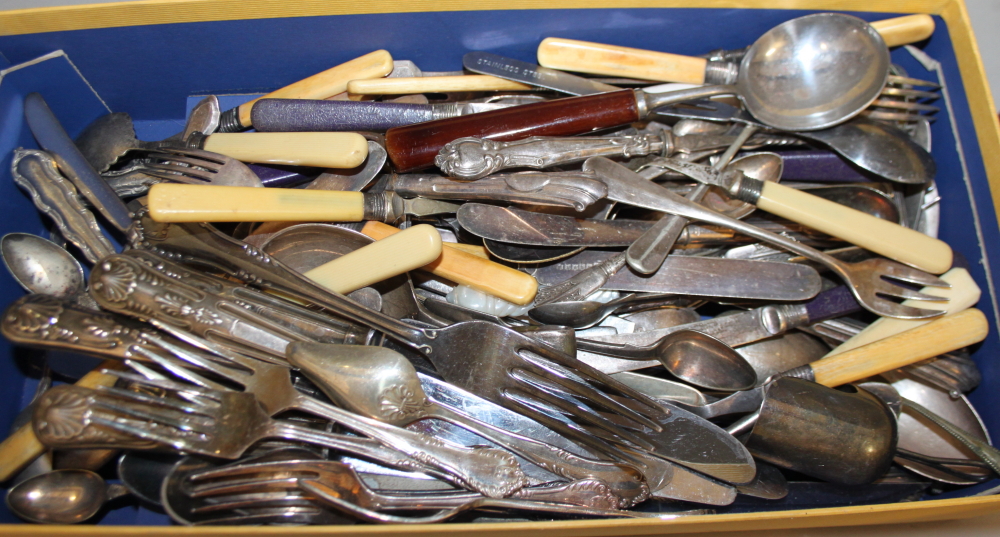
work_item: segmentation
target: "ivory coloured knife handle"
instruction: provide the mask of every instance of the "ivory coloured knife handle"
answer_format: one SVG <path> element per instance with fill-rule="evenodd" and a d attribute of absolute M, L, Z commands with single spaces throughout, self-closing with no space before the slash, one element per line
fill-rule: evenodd
<path fill-rule="evenodd" d="M 901 303 L 906 306 L 943 310 L 953 314 L 971 307 L 977 303 L 982 292 L 966 269 L 957 266 L 940 277 L 952 286 L 948 288 L 934 287 L 929 286 L 921 289 L 921 293 L 948 298 L 947 302 L 935 302 L 909 299 Z M 863 330 L 829 352 L 825 357 L 830 357 L 894 335 L 932 321 L 928 320 L 901 319 L 883 317 L 876 320 Z"/>
<path fill-rule="evenodd" d="M 546 38 L 540 44 L 537 50 L 538 63 L 544 67 L 584 73 L 659 81 L 698 84 L 705 84 L 705 71 L 708 64 L 706 59 L 661 52 L 560 38 Z M 872 28 L 879 32 L 888 47 L 897 46 L 924 40 L 934 32 L 934 20 L 928 15 L 910 15 L 871 23 Z"/>
<path fill-rule="evenodd" d="M 931 36 L 935 29 L 935 22 L 929 14 L 915 14 L 872 22 L 870 24 L 882 37 L 888 48 L 921 41 Z"/>
<path fill-rule="evenodd" d="M 301 132 L 265 133 L 218 133 L 208 136 L 205 140 L 203 149 L 225 155 L 245 162 L 319 167 L 326 168 L 353 168 L 362 164 L 367 156 L 368 148 L 367 140 L 360 134 L 352 132 Z"/>
<path fill-rule="evenodd" d="M 535 87 L 488 75 L 460 75 L 458 76 L 406 77 L 360 80 L 351 81 L 347 85 L 348 94 L 363 95 L 393 95 L 417 93 L 439 93 L 473 91 L 528 91 Z"/>
<path fill-rule="evenodd" d="M 531 303 L 535 296 L 538 286 L 537 280 L 533 276 L 495 262 L 461 250 L 448 243 L 444 243 L 440 256 L 422 268 L 424 270 L 459 284 L 464 284 L 476 289 L 519 305 L 525 305 Z M 374 221 L 368 221 L 361 232 L 379 241 L 400 232 L 396 227 Z"/>
<path fill-rule="evenodd" d="M 390 53 L 384 50 L 377 50 L 326 70 L 243 104 L 238 107 L 238 119 L 243 127 L 252 127 L 251 113 L 254 102 L 262 98 L 307 99 L 324 99 L 346 91 L 348 83 L 353 80 L 377 78 L 387 76 L 393 70 L 393 59 Z"/>
<path fill-rule="evenodd" d="M 31 423 L 29 422 L 20 427 L 0 444 L 0 482 L 6 481 L 45 452 L 48 448 L 43 445 L 36 437 Z M 90 388 L 95 388 L 99 386 L 111 386 L 117 381 L 117 377 L 101 373 L 101 369 L 116 369 L 121 370 L 124 366 L 117 360 L 106 360 L 96 368 L 79 379 L 74 385 Z"/>
<path fill-rule="evenodd" d="M 575 40 L 552 37 L 543 39 L 537 50 L 537 60 L 541 66 L 568 71 L 649 80 L 695 84 L 705 84 L 706 59 L 640 49 Z"/>
<path fill-rule="evenodd" d="M 984 314 L 979 309 L 972 308 L 956 313 L 947 315 L 889 337 L 831 357 L 824 358 L 810 364 L 816 382 L 831 387 L 853 382 L 876 374 L 905 366 L 983 341 L 988 334 L 989 326 Z"/>
<path fill-rule="evenodd" d="M 805 225 L 892 259 L 934 274 L 940 274 L 950 269 L 953 261 L 953 252 L 947 243 L 914 230 L 829 200 L 773 182 L 763 182 L 759 199 L 755 203 L 760 209 Z"/>
<path fill-rule="evenodd" d="M 156 222 L 257 222 L 280 221 L 329 221 L 356 222 L 364 219 L 364 194 L 360 192 L 268 188 L 160 183 L 150 187 L 147 199 L 150 217 Z"/>
<path fill-rule="evenodd" d="M 308 271 L 304 275 L 322 286 L 339 293 L 345 294 L 428 264 L 439 258 L 443 249 L 440 234 L 432 225 L 419 224 L 358 249 Z"/>

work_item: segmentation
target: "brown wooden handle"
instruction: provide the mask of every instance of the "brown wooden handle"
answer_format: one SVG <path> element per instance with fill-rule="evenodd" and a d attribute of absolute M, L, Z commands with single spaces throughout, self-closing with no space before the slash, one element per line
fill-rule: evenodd
<path fill-rule="evenodd" d="M 404 173 L 433 165 L 434 158 L 443 146 L 459 137 L 475 137 L 501 141 L 519 140 L 533 136 L 569 136 L 584 133 L 596 129 L 631 123 L 640 119 L 635 93 L 630 89 L 612 92 L 553 100 L 469 115 L 391 128 L 386 132 L 385 143 L 389 157 L 398 172 Z"/>
<path fill-rule="evenodd" d="M 538 283 L 533 276 L 503 265 L 461 250 L 450 243 L 443 243 L 441 254 L 436 260 L 420 269 L 457 283 L 464 284 L 518 305 L 525 305 L 531 303 L 537 291 Z M 362 228 L 362 233 L 378 240 L 400 232 L 398 228 L 378 222 L 370 221 Z"/>
<path fill-rule="evenodd" d="M 31 422 L 23 425 L 0 444 L 0 482 L 6 481 L 45 452 L 47 448 L 36 438 Z M 74 385 L 90 388 L 94 388 L 98 386 L 111 386 L 117 381 L 117 377 L 100 373 L 101 369 L 124 369 L 123 363 L 113 360 L 106 360 L 95 369 L 79 379 Z"/>

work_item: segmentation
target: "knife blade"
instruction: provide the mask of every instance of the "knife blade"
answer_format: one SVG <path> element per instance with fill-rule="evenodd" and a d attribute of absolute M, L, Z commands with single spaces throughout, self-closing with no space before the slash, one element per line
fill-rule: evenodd
<path fill-rule="evenodd" d="M 251 110 L 251 120 L 256 130 L 262 132 L 370 131 L 384 131 L 394 127 L 506 108 L 516 104 L 503 102 L 485 103 L 481 102 L 420 104 L 389 102 L 312 100 L 296 99 L 261 99 L 254 104 Z"/>
<path fill-rule="evenodd" d="M 789 301 L 808 300 L 821 291 L 821 281 L 818 273 L 810 266 L 787 263 L 671 255 L 666 260 L 660 270 L 650 276 L 640 276 L 629 270 L 619 270 L 602 288 L 610 290 L 731 298 Z M 554 285 L 571 277 L 582 270 L 606 260 L 618 252 L 587 250 L 576 255 L 552 264 L 537 268 L 531 273 L 541 285 Z"/>
<path fill-rule="evenodd" d="M 474 51 L 463 55 L 463 66 L 468 70 L 476 73 L 490 75 L 531 85 L 554 90 L 573 95 L 587 95 L 620 90 L 621 88 L 557 70 L 483 51 Z"/>
<path fill-rule="evenodd" d="M 119 230 L 126 231 L 132 222 L 130 211 L 114 190 L 93 168 L 66 132 L 45 101 L 39 93 L 31 93 L 25 98 L 24 107 L 25 118 L 33 135 L 43 149 L 56 156 L 70 169 L 62 171 L 69 177 L 84 196 Z"/>

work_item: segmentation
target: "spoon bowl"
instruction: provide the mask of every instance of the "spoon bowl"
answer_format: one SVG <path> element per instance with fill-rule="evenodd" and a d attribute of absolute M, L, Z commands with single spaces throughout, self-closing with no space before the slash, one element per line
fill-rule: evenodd
<path fill-rule="evenodd" d="M 663 338 L 655 347 L 656 357 L 670 373 L 682 380 L 701 387 L 729 391 L 748 389 L 756 385 L 757 376 L 754 370 L 742 356 L 726 344 L 711 336 L 690 330 L 680 330 Z"/>
<path fill-rule="evenodd" d="M 108 486 L 100 476 L 93 472 L 85 470 L 57 470 L 33 477 L 11 488 L 6 499 L 7 504 L 11 511 L 23 519 L 38 523 L 49 524 L 72 524 L 82 522 L 94 516 L 111 497 Z"/>
<path fill-rule="evenodd" d="M 58 298 L 71 298 L 85 291 L 86 286 L 83 268 L 76 259 L 63 248 L 36 235 L 24 233 L 9 233 L 0 238 L 0 252 L 9 271 L 18 283 L 29 292 L 54 296 Z"/>

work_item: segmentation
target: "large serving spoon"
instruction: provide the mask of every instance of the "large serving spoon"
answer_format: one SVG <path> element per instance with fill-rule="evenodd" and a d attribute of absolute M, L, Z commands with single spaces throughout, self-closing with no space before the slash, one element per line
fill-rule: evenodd
<path fill-rule="evenodd" d="M 888 50 L 881 36 L 863 20 L 842 14 L 820 14 L 789 21 L 767 32 L 752 45 L 743 61 L 735 86 L 709 86 L 653 95 L 639 90 L 624 90 L 555 100 L 389 129 L 385 138 L 387 153 L 399 172 L 406 172 L 432 165 L 435 157 L 446 144 L 456 139 L 471 136 L 502 141 L 516 140 L 536 136 L 568 136 L 637 121 L 659 106 L 718 95 L 738 95 L 756 119 L 772 127 L 791 131 L 823 129 L 840 123 L 858 114 L 878 96 L 884 86 L 890 64 Z"/>

